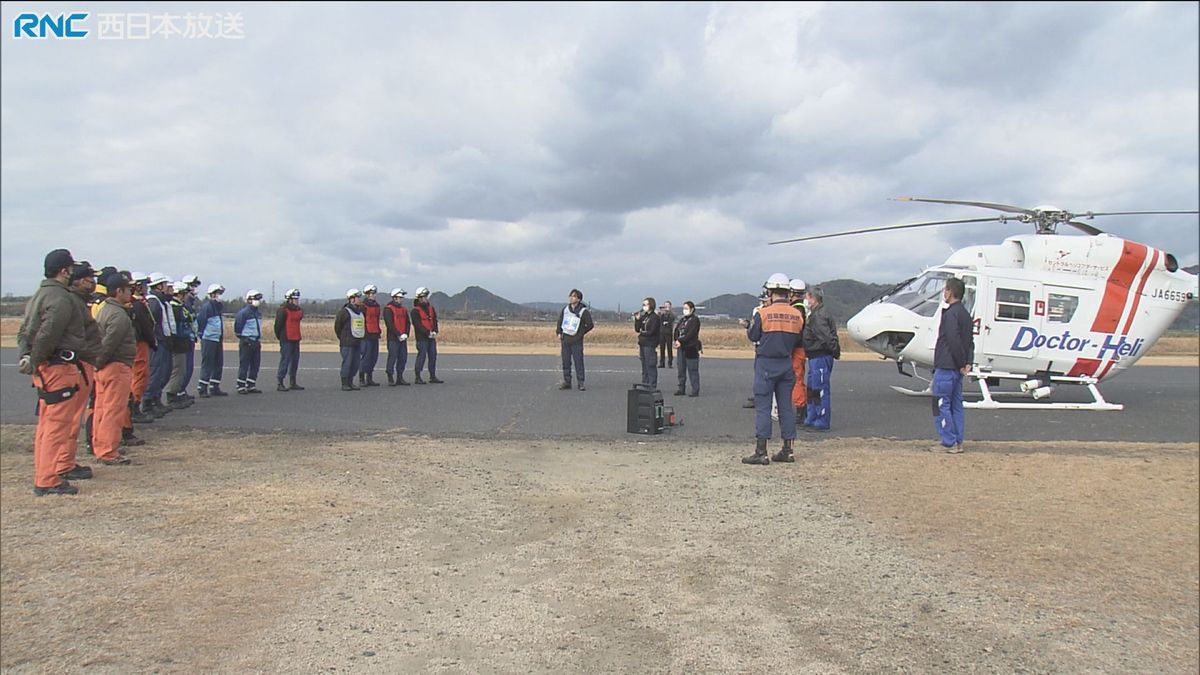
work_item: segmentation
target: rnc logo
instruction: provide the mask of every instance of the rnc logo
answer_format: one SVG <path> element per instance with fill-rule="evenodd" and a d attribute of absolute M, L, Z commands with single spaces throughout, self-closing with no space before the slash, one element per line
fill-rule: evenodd
<path fill-rule="evenodd" d="M 49 14 L 39 15 L 28 13 L 24 13 L 17 16 L 13 24 L 13 39 L 26 38 L 43 39 L 48 37 L 63 38 L 85 38 L 89 31 L 78 29 L 74 25 L 75 21 L 83 22 L 88 17 L 88 13 L 59 14 L 56 18 Z"/>

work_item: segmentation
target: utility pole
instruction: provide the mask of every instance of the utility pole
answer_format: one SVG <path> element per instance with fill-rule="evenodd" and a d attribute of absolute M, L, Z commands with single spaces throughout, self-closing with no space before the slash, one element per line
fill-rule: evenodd
<path fill-rule="evenodd" d="M 275 282 L 276 281 L 272 280 L 271 285 L 271 304 L 274 305 L 276 301 L 275 286 Z"/>

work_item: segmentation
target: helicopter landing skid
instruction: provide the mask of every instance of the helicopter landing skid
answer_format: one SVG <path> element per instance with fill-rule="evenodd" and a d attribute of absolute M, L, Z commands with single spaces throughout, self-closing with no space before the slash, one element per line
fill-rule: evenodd
<path fill-rule="evenodd" d="M 1050 382 L 1086 386 L 1093 398 L 1092 402 L 1020 402 L 996 401 L 996 397 L 1018 397 L 1034 399 L 1033 392 L 992 392 L 988 384 L 988 378 L 1019 380 L 1023 382 L 1032 379 L 1027 375 L 973 370 L 969 375 L 976 378 L 979 385 L 982 400 L 964 402 L 964 408 L 981 409 L 1070 410 L 1112 411 L 1123 409 L 1123 404 L 1116 404 L 1107 402 L 1097 388 L 1098 379 L 1088 377 L 1077 377 L 1053 375 L 1049 377 Z"/>
<path fill-rule="evenodd" d="M 1011 391 L 992 391 L 988 383 L 989 378 L 1015 380 L 1023 382 L 1031 379 L 1030 375 L 988 371 L 973 370 L 969 375 L 977 380 L 980 389 L 981 401 L 964 401 L 964 408 L 980 409 L 1079 410 L 1110 411 L 1123 409 L 1123 405 L 1110 403 L 1105 400 L 1097 387 L 1098 380 L 1090 377 L 1073 377 L 1062 375 L 1050 375 L 1049 380 L 1053 383 L 1069 384 L 1086 386 L 1093 398 L 1092 402 L 1063 402 L 1041 401 L 1035 399 L 1033 392 Z M 910 373 L 904 371 L 901 363 L 897 365 L 900 373 L 926 382 L 926 388 L 919 390 L 892 385 L 893 390 L 903 395 L 917 397 L 931 397 L 930 380 L 921 375 L 916 365 L 912 364 Z M 1031 400 L 1025 402 L 1011 401 L 998 401 L 997 398 L 1022 398 Z"/>

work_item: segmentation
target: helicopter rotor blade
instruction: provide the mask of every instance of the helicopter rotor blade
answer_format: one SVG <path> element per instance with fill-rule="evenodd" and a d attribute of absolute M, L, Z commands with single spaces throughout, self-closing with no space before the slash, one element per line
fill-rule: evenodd
<path fill-rule="evenodd" d="M 1200 212 L 1196 210 L 1177 210 L 1175 211 L 1145 211 L 1123 212 L 1088 212 L 1080 214 L 1074 217 L 1086 218 L 1090 219 L 1096 216 L 1127 215 L 1144 215 L 1167 214 L 1196 214 Z"/>
<path fill-rule="evenodd" d="M 1103 233 L 1103 231 L 1091 225 L 1071 220 L 1066 223 L 1082 231 L 1091 236 L 1095 236 Z"/>
<path fill-rule="evenodd" d="M 798 242 L 845 236 L 857 234 L 923 227 L 965 223 L 992 222 L 1007 222 L 1008 218 L 1004 216 L 996 217 L 959 220 L 936 221 L 866 228 L 848 231 L 795 238 L 779 241 L 769 242 L 770 245 Z"/>
<path fill-rule="evenodd" d="M 899 197 L 892 200 L 897 201 L 905 201 L 948 204 L 965 205 L 991 209 L 1013 213 L 1022 213 L 1032 215 L 1036 213 L 1035 210 L 1022 207 L 990 202 L 984 202 L 957 200 L 935 199 L 929 198 Z"/>

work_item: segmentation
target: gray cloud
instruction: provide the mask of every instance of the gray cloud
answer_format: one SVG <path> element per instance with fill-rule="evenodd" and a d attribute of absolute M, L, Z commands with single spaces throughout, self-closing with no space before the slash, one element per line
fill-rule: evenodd
<path fill-rule="evenodd" d="M 905 194 L 1099 210 L 1195 208 L 1198 181 L 1197 6 L 1191 3 L 693 4 L 602 5 L 339 5 L 337 10 L 299 5 L 245 5 L 246 40 L 32 42 L 0 39 L 1 283 L 5 292 L 26 293 L 36 285 L 44 252 L 62 245 L 97 263 L 214 278 L 233 288 L 300 284 L 308 297 L 333 296 L 365 283 L 422 284 L 451 291 L 476 283 L 516 301 L 553 299 L 577 284 L 600 306 L 635 303 L 645 294 L 681 299 L 754 289 L 776 269 L 809 279 L 896 280 L 943 259 L 953 247 L 999 240 L 1022 230 L 996 223 L 767 248 L 766 241 L 840 229 L 978 215 L 971 209 L 887 201 Z M 1195 218 L 1127 218 L 1095 223 L 1107 230 L 1173 251 L 1186 264 L 1198 262 Z M 106 3 L 89 11 L 141 11 Z M 5 26 L 17 11 L 4 5 Z"/>

